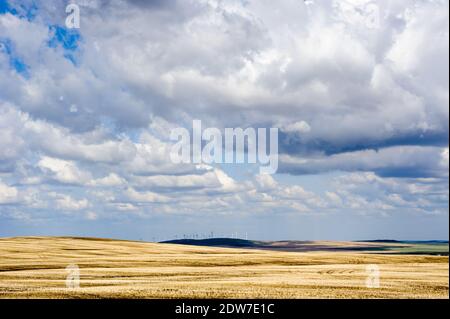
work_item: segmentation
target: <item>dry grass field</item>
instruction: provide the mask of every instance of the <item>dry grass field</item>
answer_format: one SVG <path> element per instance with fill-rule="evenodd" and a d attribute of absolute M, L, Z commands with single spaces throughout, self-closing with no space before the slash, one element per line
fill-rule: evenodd
<path fill-rule="evenodd" d="M 449 272 L 448 257 L 442 256 L 379 254 L 364 252 L 323 252 L 319 251 L 303 252 L 282 252 L 265 250 L 216 248 L 95 239 L 29 237 L 0 239 L 0 298 L 449 298 Z M 66 289 L 65 279 L 67 275 L 66 268 L 71 263 L 80 267 L 81 287 L 76 289 Z M 380 288 L 366 288 L 367 264 L 378 264 L 381 273 Z"/>

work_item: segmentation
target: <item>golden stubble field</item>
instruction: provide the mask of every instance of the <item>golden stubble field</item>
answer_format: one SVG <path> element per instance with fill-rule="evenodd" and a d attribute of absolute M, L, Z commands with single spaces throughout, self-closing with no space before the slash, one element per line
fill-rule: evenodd
<path fill-rule="evenodd" d="M 0 239 L 0 298 L 449 298 L 449 273 L 448 256 L 385 255 L 356 252 L 286 252 L 200 247 L 96 239 L 31 237 Z M 66 289 L 66 266 L 76 264 L 80 269 L 80 288 Z M 380 270 L 380 288 L 366 288 L 367 275 L 366 268 L 367 264 L 377 264 Z"/>

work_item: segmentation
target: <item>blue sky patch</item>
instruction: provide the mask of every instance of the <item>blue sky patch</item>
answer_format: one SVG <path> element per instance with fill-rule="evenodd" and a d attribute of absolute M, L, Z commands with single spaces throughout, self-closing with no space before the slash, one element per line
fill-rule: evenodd
<path fill-rule="evenodd" d="M 49 42 L 49 47 L 56 47 L 60 45 L 66 50 L 71 51 L 75 51 L 78 47 L 78 43 L 81 37 L 78 31 L 74 30 L 70 30 L 64 27 L 56 25 L 51 25 L 53 26 L 49 26 L 49 30 L 53 35 Z"/>
<path fill-rule="evenodd" d="M 2 14 L 9 13 L 18 17 L 22 19 L 26 19 L 29 21 L 33 20 L 37 15 L 38 8 L 35 2 L 34 1 L 28 6 L 21 4 L 17 6 L 14 7 L 5 0 L 0 0 L 0 14 Z"/>
<path fill-rule="evenodd" d="M 9 39 L 0 39 L 0 52 L 4 52 L 9 58 L 9 63 L 11 68 L 14 69 L 18 73 L 28 78 L 29 76 L 29 68 L 26 64 L 15 52 L 13 44 Z"/>
<path fill-rule="evenodd" d="M 7 12 L 10 12 L 10 8 L 8 2 L 4 0 L 0 0 L 0 14 L 3 14 Z"/>
<path fill-rule="evenodd" d="M 80 33 L 76 30 L 70 30 L 64 27 L 57 25 L 49 25 L 49 31 L 52 36 L 48 43 L 48 47 L 55 48 L 59 46 L 63 48 L 65 52 L 64 53 L 64 57 L 70 61 L 75 65 L 77 65 L 76 52 L 79 47 L 79 42 L 81 39 Z"/>

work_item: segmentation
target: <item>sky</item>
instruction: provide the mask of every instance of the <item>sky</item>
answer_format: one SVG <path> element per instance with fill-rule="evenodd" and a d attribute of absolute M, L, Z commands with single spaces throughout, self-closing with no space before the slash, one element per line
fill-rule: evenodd
<path fill-rule="evenodd" d="M 155 241 L 187 237 L 223 236 L 267 240 L 355 240 L 374 239 L 449 240 L 449 3 L 445 0 L 279 0 L 110 0 L 47 1 L 39 0 L 0 0 L 0 236 L 48 235 L 87 236 Z M 206 127 L 224 128 L 279 127 L 279 168 L 276 175 L 261 174 L 254 164 L 173 164 L 170 159 L 170 130 L 179 127 L 190 128 L 196 118 Z M 80 7 L 80 29 L 68 29 L 66 7 L 71 2 Z"/>

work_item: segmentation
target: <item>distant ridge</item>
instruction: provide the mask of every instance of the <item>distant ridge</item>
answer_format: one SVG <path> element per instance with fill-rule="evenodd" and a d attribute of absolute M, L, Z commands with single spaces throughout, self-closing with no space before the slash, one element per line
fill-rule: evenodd
<path fill-rule="evenodd" d="M 356 241 L 359 242 L 378 243 L 395 243 L 400 244 L 404 243 L 409 244 L 449 244 L 449 240 L 427 240 L 423 241 L 417 240 L 394 240 L 386 239 L 383 239 L 379 240 L 368 240 Z"/>
<path fill-rule="evenodd" d="M 449 244 L 449 241 L 447 240 L 429 240 L 427 241 L 403 241 L 404 243 L 413 244 Z"/>
<path fill-rule="evenodd" d="M 356 241 L 352 242 L 314 241 L 253 241 L 240 239 L 224 238 L 213 238 L 209 239 L 185 239 L 165 241 L 161 242 L 163 244 L 170 244 L 211 247 L 259 249 L 289 252 L 332 251 L 337 252 L 369 252 L 374 253 L 397 254 L 432 255 L 444 255 L 448 256 L 448 241 L 433 240 L 431 241 L 407 241 L 389 240 L 385 239 L 381 240 Z"/>
<path fill-rule="evenodd" d="M 160 243 L 173 244 L 185 245 L 202 246 L 211 246 L 234 247 L 255 247 L 259 246 L 257 242 L 246 240 L 241 239 L 219 238 L 213 238 L 209 239 L 202 239 L 198 240 L 192 239 L 186 239 L 176 240 L 164 241 Z"/>
<path fill-rule="evenodd" d="M 378 243 L 402 243 L 403 241 L 387 239 L 379 239 L 377 240 L 365 240 L 358 241 L 356 242 L 361 242 Z"/>

